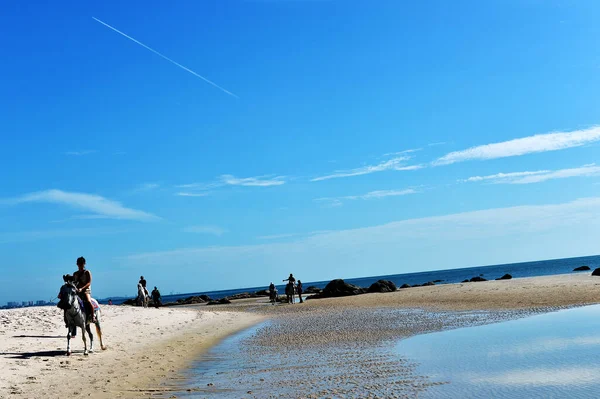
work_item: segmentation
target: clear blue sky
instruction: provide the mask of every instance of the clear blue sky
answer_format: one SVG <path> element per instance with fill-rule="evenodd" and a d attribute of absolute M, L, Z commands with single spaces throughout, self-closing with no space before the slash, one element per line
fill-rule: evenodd
<path fill-rule="evenodd" d="M 600 3 L 591 0 L 403 1 L 220 0 L 201 1 L 4 2 L 0 16 L 1 35 L 0 158 L 0 301 L 48 299 L 57 293 L 62 274 L 74 272 L 76 257 L 84 255 L 94 276 L 93 293 L 96 297 L 133 295 L 140 275 L 166 293 L 258 286 L 281 280 L 291 272 L 304 281 L 356 277 L 600 253 L 600 127 L 600 24 Z"/>

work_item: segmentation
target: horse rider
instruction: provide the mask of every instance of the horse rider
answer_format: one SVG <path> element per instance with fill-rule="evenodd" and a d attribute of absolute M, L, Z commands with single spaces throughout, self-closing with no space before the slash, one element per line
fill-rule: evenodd
<path fill-rule="evenodd" d="M 144 276 L 140 276 L 140 278 L 139 285 L 140 283 L 142 287 L 146 296 L 146 297 L 150 297 L 150 296 L 146 287 L 147 282 L 146 281 L 144 278 Z"/>
<path fill-rule="evenodd" d="M 288 278 L 283 280 L 283 282 L 284 282 L 288 281 L 290 284 L 294 284 L 296 280 L 291 272 Z"/>
<path fill-rule="evenodd" d="M 85 257 L 79 257 L 77 260 L 78 271 L 73 273 L 73 280 L 75 283 L 79 297 L 83 300 L 86 312 L 90 317 L 91 324 L 96 322 L 92 303 L 91 302 L 91 290 L 92 276 L 90 271 L 85 268 L 86 262 Z"/>

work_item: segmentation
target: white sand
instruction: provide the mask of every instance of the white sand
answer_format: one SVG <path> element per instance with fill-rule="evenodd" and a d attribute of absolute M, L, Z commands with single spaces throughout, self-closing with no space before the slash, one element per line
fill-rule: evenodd
<path fill-rule="evenodd" d="M 157 389 L 168 392 L 168 381 L 206 349 L 228 335 L 245 328 L 261 320 L 260 316 L 245 313 L 204 311 L 168 308 L 161 309 L 113 306 L 103 306 L 102 311 L 103 340 L 109 349 L 102 351 L 96 338 L 94 353 L 84 357 L 81 329 L 71 343 L 73 355 L 66 358 L 66 329 L 63 322 L 62 310 L 55 307 L 37 307 L 20 309 L 0 310 L 0 398 L 65 398 L 73 395 L 97 398 L 138 397 L 147 395 Z"/>

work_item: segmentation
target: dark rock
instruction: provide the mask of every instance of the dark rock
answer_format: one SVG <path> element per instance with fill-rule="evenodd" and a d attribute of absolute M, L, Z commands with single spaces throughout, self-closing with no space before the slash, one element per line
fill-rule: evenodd
<path fill-rule="evenodd" d="M 586 271 L 591 270 L 589 266 L 584 266 L 586 265 L 578 267 L 574 269 L 572 270 L 574 271 Z"/>
<path fill-rule="evenodd" d="M 592 276 L 600 276 L 600 268 L 596 268 L 592 273 Z"/>
<path fill-rule="evenodd" d="M 335 279 L 328 283 L 327 285 L 320 294 L 316 294 L 310 297 L 313 298 L 317 298 L 336 297 L 356 295 L 362 294 L 366 292 L 366 289 L 345 282 L 341 279 Z"/>
<path fill-rule="evenodd" d="M 482 277 L 477 276 L 475 277 L 474 277 L 469 280 L 471 282 L 475 282 L 486 281 L 488 280 Z"/>
<path fill-rule="evenodd" d="M 436 284 L 432 281 L 428 281 L 430 282 L 425 282 L 427 283 L 422 284 L 422 286 L 431 286 Z"/>
<path fill-rule="evenodd" d="M 126 300 L 121 304 L 126 305 L 136 306 L 137 304 L 137 299 L 133 298 L 132 299 L 128 299 Z"/>
<path fill-rule="evenodd" d="M 445 280 L 441 280 L 437 279 L 439 280 L 433 280 L 434 284 L 435 283 L 443 282 Z"/>
<path fill-rule="evenodd" d="M 179 305 L 185 305 L 194 304 L 205 303 L 206 301 L 200 296 L 190 296 L 190 297 L 179 299 L 175 302 Z"/>
<path fill-rule="evenodd" d="M 470 282 L 469 279 L 466 279 L 462 281 L 462 283 L 466 283 Z"/>
<path fill-rule="evenodd" d="M 314 286 L 310 286 L 302 291 L 304 292 L 302 293 L 307 294 L 318 294 L 322 292 L 322 290 L 321 289 Z"/>
<path fill-rule="evenodd" d="M 411 285 L 404 283 L 406 284 L 404 284 L 399 288 L 402 289 L 407 288 L 411 288 Z"/>
<path fill-rule="evenodd" d="M 263 289 L 265 290 L 260 290 L 255 292 L 254 295 L 257 296 L 270 296 L 270 291 L 267 289 Z"/>
<path fill-rule="evenodd" d="M 371 293 L 374 292 L 384 293 L 385 292 L 391 292 L 396 291 L 397 288 L 395 284 L 391 281 L 385 280 L 378 280 L 378 281 L 374 283 L 369 287 L 367 291 Z"/>
<path fill-rule="evenodd" d="M 212 300 L 207 303 L 207 305 L 213 305 L 226 304 L 230 304 L 231 302 L 230 300 L 226 298 L 221 298 L 223 299 L 216 300 Z"/>
<path fill-rule="evenodd" d="M 497 280 L 507 280 L 512 279 L 512 275 L 508 274 L 506 274 L 501 277 L 496 279 Z"/>

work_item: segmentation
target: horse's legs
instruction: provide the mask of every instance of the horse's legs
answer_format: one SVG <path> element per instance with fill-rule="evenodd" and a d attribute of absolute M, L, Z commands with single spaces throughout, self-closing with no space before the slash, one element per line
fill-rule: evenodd
<path fill-rule="evenodd" d="M 84 345 L 84 355 L 87 356 L 88 354 L 87 343 L 85 327 L 82 326 L 82 338 Z"/>
<path fill-rule="evenodd" d="M 87 332 L 89 336 L 90 340 L 90 348 L 89 352 L 93 352 L 93 336 L 91 330 L 90 324 L 86 324 L 86 328 L 85 329 Z"/>
<path fill-rule="evenodd" d="M 67 350 L 66 355 L 69 356 L 71 355 L 70 343 L 71 337 L 71 329 L 69 325 L 69 327 L 67 337 Z"/>
<path fill-rule="evenodd" d="M 100 317 L 99 311 L 96 315 L 96 321 L 95 325 L 98 339 L 99 339 L 101 349 L 104 350 L 106 349 L 106 346 L 104 346 L 102 338 L 102 335 L 100 321 Z"/>

